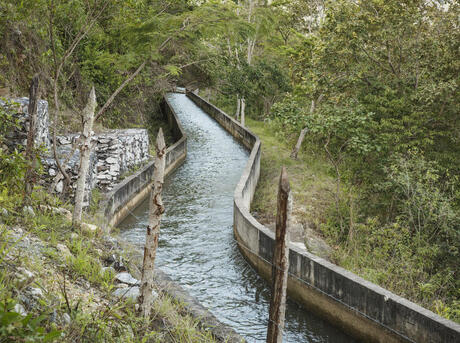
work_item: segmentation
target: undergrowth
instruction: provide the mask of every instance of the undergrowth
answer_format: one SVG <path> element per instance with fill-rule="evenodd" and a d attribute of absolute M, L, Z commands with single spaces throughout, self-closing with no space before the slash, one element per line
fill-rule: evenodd
<path fill-rule="evenodd" d="M 359 198 L 364 190 L 343 182 L 340 189 L 338 209 L 344 222 L 344 231 L 340 230 L 335 197 L 336 187 L 334 171 L 323 155 L 307 137 L 297 160 L 290 159 L 290 153 L 297 137 L 286 136 L 276 122 L 267 123 L 246 119 L 247 125 L 262 141 L 261 173 L 251 210 L 265 223 L 274 222 L 278 181 L 281 166 L 286 165 L 294 200 L 293 212 L 302 222 L 323 236 L 333 248 L 332 260 L 339 265 L 395 293 L 419 304 L 448 319 L 460 322 L 460 291 L 458 261 L 452 258 L 457 252 L 455 235 L 458 218 L 447 191 L 437 188 L 437 171 L 418 156 L 412 160 L 396 160 L 388 171 L 390 182 L 378 186 L 392 192 L 394 200 L 403 211 L 395 220 L 386 223 L 383 217 L 365 215 Z M 445 240 L 453 243 L 443 248 L 435 242 L 441 235 L 452 235 Z"/>

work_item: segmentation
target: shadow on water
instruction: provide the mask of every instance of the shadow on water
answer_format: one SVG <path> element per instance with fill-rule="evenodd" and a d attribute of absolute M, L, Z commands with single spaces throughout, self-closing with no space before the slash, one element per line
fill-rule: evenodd
<path fill-rule="evenodd" d="M 248 158 L 248 152 L 214 121 L 183 94 L 168 94 L 169 99 L 177 114 L 188 137 L 188 155 L 185 163 L 166 179 L 163 195 L 166 212 L 162 220 L 159 247 L 156 264 L 193 295 L 221 321 L 231 326 L 250 342 L 265 342 L 269 302 L 269 287 L 242 257 L 234 240 L 232 231 L 233 217 L 233 192 Z M 350 338 L 324 321 L 314 316 L 293 302 L 288 301 L 284 342 L 353 342 Z M 120 225 L 122 237 L 142 249 L 145 241 L 145 228 L 147 224 L 148 203 L 145 201 Z"/>

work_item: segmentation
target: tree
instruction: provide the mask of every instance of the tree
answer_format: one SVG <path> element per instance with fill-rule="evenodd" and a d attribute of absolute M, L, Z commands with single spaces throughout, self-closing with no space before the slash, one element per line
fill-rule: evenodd
<path fill-rule="evenodd" d="M 80 142 L 79 150 L 80 152 L 80 164 L 75 195 L 75 205 L 72 220 L 73 226 L 79 228 L 81 224 L 82 211 L 86 185 L 86 177 L 88 172 L 91 152 L 92 144 L 93 126 L 95 115 L 95 110 L 97 105 L 95 91 L 94 87 L 92 87 L 88 98 L 88 102 L 83 112 L 83 131 L 79 138 Z"/>
<path fill-rule="evenodd" d="M 147 228 L 142 272 L 141 289 L 140 291 L 141 295 L 139 299 L 141 312 L 144 318 L 148 318 L 150 314 L 152 305 L 153 297 L 153 289 L 154 265 L 157 250 L 160 230 L 161 217 L 165 210 L 163 204 L 161 195 L 164 180 L 165 166 L 165 159 L 166 147 L 162 130 L 160 127 L 157 137 L 155 148 L 156 152 L 154 173 L 152 189 L 150 195 L 149 220 L 149 225 Z"/>
<path fill-rule="evenodd" d="M 29 104 L 28 108 L 29 124 L 29 128 L 28 132 L 26 149 L 25 153 L 28 164 L 25 176 L 25 180 L 24 185 L 25 185 L 24 194 L 23 205 L 25 206 L 30 204 L 30 197 L 32 193 L 35 180 L 35 171 L 37 163 L 35 148 L 35 143 L 37 124 L 37 111 L 39 96 L 39 75 L 35 75 L 32 80 L 30 87 L 29 94 Z"/>

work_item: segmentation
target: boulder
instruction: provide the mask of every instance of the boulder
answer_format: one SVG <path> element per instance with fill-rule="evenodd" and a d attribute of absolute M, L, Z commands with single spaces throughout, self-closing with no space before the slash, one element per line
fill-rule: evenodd
<path fill-rule="evenodd" d="M 138 280 L 133 277 L 127 272 L 123 272 L 116 275 L 115 276 L 115 280 L 116 280 L 121 283 L 124 283 L 130 285 L 139 285 L 139 280 Z"/>

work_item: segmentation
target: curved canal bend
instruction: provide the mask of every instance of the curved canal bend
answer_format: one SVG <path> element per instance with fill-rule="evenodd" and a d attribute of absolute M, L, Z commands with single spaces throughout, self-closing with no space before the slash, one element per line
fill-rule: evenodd
<path fill-rule="evenodd" d="M 182 285 L 222 322 L 232 327 L 250 342 L 265 342 L 270 294 L 268 285 L 248 264 L 240 254 L 232 232 L 233 218 L 233 192 L 248 159 L 248 152 L 228 133 L 183 94 L 174 93 L 167 96 L 188 136 L 188 155 L 185 163 L 165 181 L 163 196 L 166 212 L 162 220 L 159 247 L 155 264 L 166 272 L 175 281 Z M 284 342 L 352 342 L 351 339 L 324 321 L 315 317 L 293 302 L 288 301 Z M 119 226 L 122 230 L 120 235 L 143 250 L 147 220 L 148 204 L 146 200 L 132 213 L 137 217 L 129 216 Z"/>

